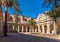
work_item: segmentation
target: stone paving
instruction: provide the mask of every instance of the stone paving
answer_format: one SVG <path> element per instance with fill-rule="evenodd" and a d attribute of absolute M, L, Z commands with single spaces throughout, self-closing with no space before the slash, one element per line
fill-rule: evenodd
<path fill-rule="evenodd" d="M 39 34 L 30 34 L 32 35 L 42 37 L 47 37 L 48 38 L 60 40 L 60 34 L 56 35 L 48 34 L 41 34 L 37 33 Z"/>
<path fill-rule="evenodd" d="M 8 33 L 8 36 L 7 37 L 3 37 L 0 33 L 0 42 L 60 42 L 59 40 L 55 39 L 53 39 L 45 37 L 37 36 L 28 34 L 16 33 Z"/>

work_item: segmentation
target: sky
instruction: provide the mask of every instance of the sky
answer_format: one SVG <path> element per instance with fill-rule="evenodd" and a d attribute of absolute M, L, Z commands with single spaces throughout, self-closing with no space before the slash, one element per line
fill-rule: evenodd
<path fill-rule="evenodd" d="M 18 0 L 19 6 L 23 16 L 32 17 L 33 18 L 37 18 L 38 14 L 41 13 L 42 13 L 51 9 L 51 5 L 47 7 L 46 6 L 45 4 L 42 8 L 42 6 L 43 0 Z M 8 12 L 9 14 L 13 14 L 13 10 L 9 9 L 8 8 Z M 5 9 L 3 6 L 3 11 L 4 13 Z"/>

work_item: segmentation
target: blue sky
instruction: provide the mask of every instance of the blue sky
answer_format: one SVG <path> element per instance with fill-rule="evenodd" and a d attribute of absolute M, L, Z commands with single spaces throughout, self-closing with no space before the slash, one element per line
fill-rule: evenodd
<path fill-rule="evenodd" d="M 46 7 L 46 4 L 43 8 L 42 6 L 41 8 L 43 0 L 18 0 L 19 5 L 22 12 L 22 15 L 25 16 L 35 18 L 37 18 L 38 14 L 48 10 L 50 10 L 51 7 L 49 6 L 50 7 Z M 10 9 L 9 8 L 8 13 L 12 14 L 14 12 Z M 5 8 L 3 7 L 4 12 L 5 10 Z"/>

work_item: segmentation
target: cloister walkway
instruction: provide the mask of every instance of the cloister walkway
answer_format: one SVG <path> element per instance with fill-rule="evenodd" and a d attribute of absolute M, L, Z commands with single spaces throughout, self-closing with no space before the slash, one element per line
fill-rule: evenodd
<path fill-rule="evenodd" d="M 59 40 L 55 39 L 53 39 L 45 37 L 37 36 L 32 34 L 28 34 L 16 33 L 8 33 L 8 36 L 7 37 L 3 37 L 1 33 L 0 36 L 0 42 L 60 42 Z"/>

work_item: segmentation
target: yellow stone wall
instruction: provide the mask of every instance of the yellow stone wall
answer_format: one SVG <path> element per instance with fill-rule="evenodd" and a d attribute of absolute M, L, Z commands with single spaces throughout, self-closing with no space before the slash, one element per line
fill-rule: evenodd
<path fill-rule="evenodd" d="M 57 19 L 57 32 L 59 35 L 60 31 L 60 17 L 58 18 Z"/>

